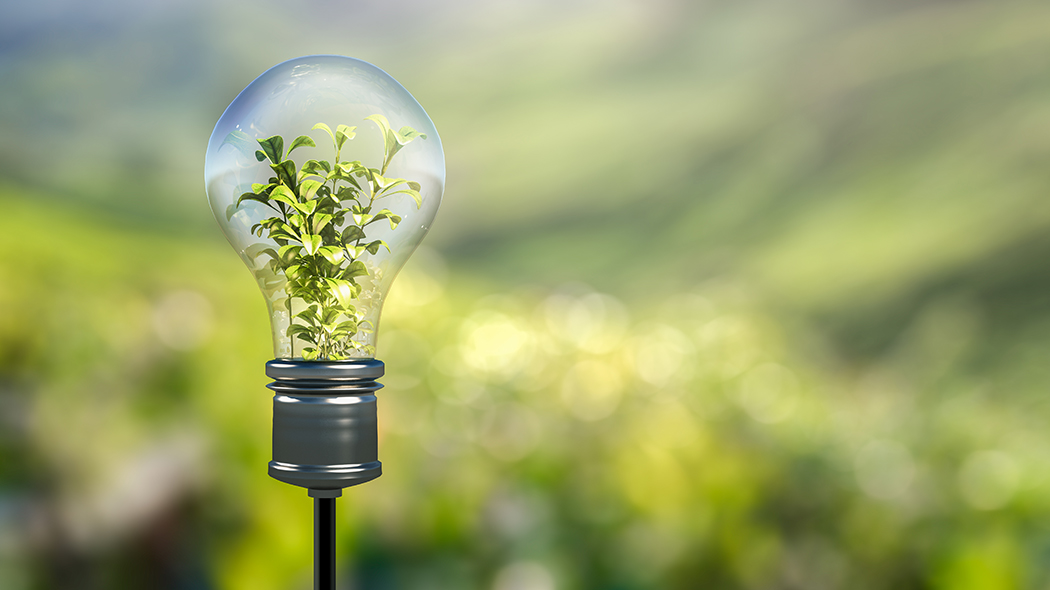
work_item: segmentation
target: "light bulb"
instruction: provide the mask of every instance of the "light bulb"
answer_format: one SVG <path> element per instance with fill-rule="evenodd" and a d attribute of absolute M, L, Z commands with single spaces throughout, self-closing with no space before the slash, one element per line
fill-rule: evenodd
<path fill-rule="evenodd" d="M 272 67 L 249 84 L 224 111 L 209 140 L 205 168 L 206 188 L 211 208 L 226 237 L 253 274 L 268 304 L 275 358 L 327 361 L 374 357 L 377 331 L 383 303 L 394 277 L 428 231 L 440 203 L 444 186 L 444 154 L 435 127 L 419 103 L 390 75 L 367 62 L 343 56 L 323 55 L 295 58 Z"/>

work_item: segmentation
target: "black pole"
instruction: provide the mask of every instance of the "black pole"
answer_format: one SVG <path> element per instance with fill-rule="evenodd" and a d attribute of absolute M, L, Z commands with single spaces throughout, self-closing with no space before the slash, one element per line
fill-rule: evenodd
<path fill-rule="evenodd" d="M 315 590 L 335 590 L 335 508 L 336 498 L 316 497 L 315 502 Z"/>

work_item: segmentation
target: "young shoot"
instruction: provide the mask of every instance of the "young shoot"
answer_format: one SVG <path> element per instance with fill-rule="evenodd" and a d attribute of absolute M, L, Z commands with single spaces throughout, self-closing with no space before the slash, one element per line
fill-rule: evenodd
<path fill-rule="evenodd" d="M 381 205 L 383 199 L 401 194 L 410 195 L 419 209 L 422 203 L 419 183 L 400 178 L 385 177 L 391 161 L 402 148 L 416 138 L 426 139 L 426 135 L 406 126 L 394 131 L 384 116 L 377 114 L 365 118 L 378 126 L 384 137 L 384 151 L 381 168 L 370 168 L 358 160 L 342 160 L 343 147 L 356 136 L 356 127 L 338 125 L 334 130 L 324 123 L 317 123 L 312 130 L 321 130 L 331 139 L 334 155 L 332 160 L 306 160 L 300 168 L 288 156 L 300 146 L 316 147 L 315 140 L 306 134 L 295 138 L 284 152 L 285 142 L 281 135 L 258 140 L 257 161 L 267 161 L 274 174 L 265 184 L 252 184 L 252 191 L 243 193 L 228 211 L 230 216 L 246 201 L 256 201 L 272 209 L 274 214 L 251 227 L 252 234 L 269 237 L 277 248 L 259 244 L 258 252 L 270 256 L 266 267 L 275 275 L 284 274 L 286 297 L 274 304 L 292 310 L 290 300 L 299 298 L 306 307 L 293 316 L 287 331 L 294 353 L 297 339 L 302 343 L 302 358 L 306 360 L 340 360 L 374 353 L 374 347 L 355 340 L 356 335 L 370 332 L 373 328 L 355 304 L 362 290 L 360 280 L 371 275 L 362 258 L 365 253 L 376 254 L 380 248 L 390 248 L 383 240 L 368 238 L 372 224 L 385 223 L 394 231 L 402 218 Z"/>

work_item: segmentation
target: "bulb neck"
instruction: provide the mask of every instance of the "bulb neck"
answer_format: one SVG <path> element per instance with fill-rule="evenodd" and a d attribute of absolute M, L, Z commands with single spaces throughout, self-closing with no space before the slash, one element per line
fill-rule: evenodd
<path fill-rule="evenodd" d="M 378 436 L 375 392 L 384 386 L 377 381 L 384 373 L 384 363 L 374 359 L 358 359 L 342 361 L 312 361 L 276 359 L 266 362 L 266 375 L 275 380 L 266 386 L 273 391 L 273 454 L 268 471 L 270 476 L 280 481 L 308 489 L 313 497 L 335 497 L 341 494 L 341 489 L 370 481 L 382 475 L 381 464 L 378 458 Z"/>

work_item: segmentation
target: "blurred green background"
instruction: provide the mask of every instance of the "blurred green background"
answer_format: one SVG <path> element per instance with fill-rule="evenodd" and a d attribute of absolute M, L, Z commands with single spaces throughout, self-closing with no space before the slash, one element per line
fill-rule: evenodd
<path fill-rule="evenodd" d="M 0 26 L 0 589 L 296 590 L 311 587 L 312 503 L 303 491 L 268 479 L 270 399 L 262 364 L 272 356 L 264 300 L 215 225 L 203 191 L 203 157 L 213 124 L 238 91 L 275 62 L 310 53 L 350 54 L 388 70 L 428 109 L 447 150 L 446 200 L 431 235 L 394 285 L 380 328 L 379 355 L 390 371 L 379 404 L 384 476 L 339 500 L 340 581 L 344 589 L 979 589 L 1050 588 L 1050 80 L 1050 4 L 1032 1 L 721 1 L 353 2 L 43 0 L 3 5 Z"/>

